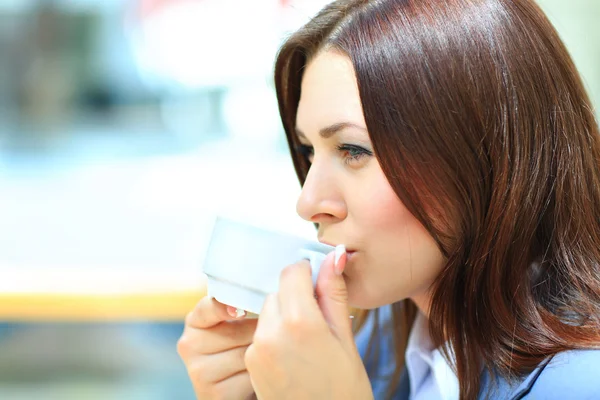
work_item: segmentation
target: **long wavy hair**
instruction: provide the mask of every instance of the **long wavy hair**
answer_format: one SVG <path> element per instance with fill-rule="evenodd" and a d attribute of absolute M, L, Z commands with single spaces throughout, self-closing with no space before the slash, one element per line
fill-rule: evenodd
<path fill-rule="evenodd" d="M 281 117 L 298 177 L 303 184 L 311 163 L 297 149 L 295 126 L 303 69 L 319 51 L 331 50 L 347 56 L 354 67 L 367 128 L 381 167 L 397 196 L 433 237 L 447 262 L 431 288 L 430 332 L 436 346 L 449 342 L 453 363 L 463 399 L 475 399 L 479 394 L 482 369 L 508 377 L 523 376 L 548 357 L 569 349 L 594 348 L 600 345 L 600 137 L 591 104 L 574 64 L 554 28 L 533 0 L 342 0 L 331 3 L 282 45 L 275 65 L 275 82 Z M 393 304 L 393 328 L 396 368 L 388 393 L 396 388 L 404 362 L 404 351 L 417 308 L 411 300 Z"/>

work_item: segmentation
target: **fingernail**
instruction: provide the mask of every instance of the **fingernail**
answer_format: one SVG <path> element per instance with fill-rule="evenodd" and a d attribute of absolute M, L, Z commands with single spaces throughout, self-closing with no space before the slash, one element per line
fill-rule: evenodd
<path fill-rule="evenodd" d="M 334 270 L 337 275 L 342 275 L 343 271 L 340 267 L 339 265 L 339 261 L 342 255 L 346 253 L 346 249 L 344 245 L 340 245 L 336 246 L 335 251 L 335 261 Z"/>
<path fill-rule="evenodd" d="M 228 314 L 232 317 L 235 318 L 240 318 L 246 315 L 245 311 L 242 309 L 237 308 L 230 306 L 228 306 L 227 309 Z"/>

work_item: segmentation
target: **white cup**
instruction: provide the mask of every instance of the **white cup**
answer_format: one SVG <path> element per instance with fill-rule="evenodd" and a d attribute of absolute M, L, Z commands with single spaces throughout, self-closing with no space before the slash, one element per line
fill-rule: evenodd
<path fill-rule="evenodd" d="M 313 283 L 315 286 L 321 265 L 327 254 L 335 249 L 334 247 L 288 234 L 281 233 L 218 217 L 215 223 L 203 267 L 203 271 L 207 277 L 208 294 L 220 302 L 259 315 L 267 295 L 278 291 L 280 274 L 285 267 L 304 259 L 310 260 Z"/>

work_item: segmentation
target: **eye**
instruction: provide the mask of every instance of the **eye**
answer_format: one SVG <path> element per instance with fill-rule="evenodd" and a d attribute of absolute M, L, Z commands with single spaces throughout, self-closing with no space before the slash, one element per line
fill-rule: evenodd
<path fill-rule="evenodd" d="M 348 164 L 354 163 L 359 161 L 365 157 L 369 157 L 373 155 L 372 151 L 366 149 L 362 147 L 355 145 L 348 144 L 344 144 L 337 147 L 337 150 L 341 152 L 344 158 L 344 161 Z"/>
<path fill-rule="evenodd" d="M 314 155 L 314 147 L 307 145 L 304 144 L 300 144 L 296 146 L 296 151 L 300 154 L 310 162 L 312 163 L 312 162 Z"/>

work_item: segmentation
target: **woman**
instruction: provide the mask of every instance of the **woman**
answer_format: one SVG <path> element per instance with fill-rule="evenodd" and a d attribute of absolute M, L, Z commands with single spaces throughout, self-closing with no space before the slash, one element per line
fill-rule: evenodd
<path fill-rule="evenodd" d="M 280 291 L 268 300 L 258 321 L 228 316 L 226 306 L 205 298 L 188 317 L 179 348 L 199 398 L 325 398 L 473 399 L 484 398 L 600 398 L 600 138 L 588 98 L 573 63 L 551 24 L 532 0 L 349 0 L 333 2 L 285 42 L 277 58 L 275 77 L 281 116 L 302 190 L 297 209 L 302 218 L 317 224 L 320 240 L 334 245 L 345 244 L 349 252 L 335 261 L 331 255 L 322 267 L 315 300 L 306 263 L 289 266 L 282 275 Z M 357 318 L 355 341 L 348 322 L 348 306 L 371 311 Z"/>

